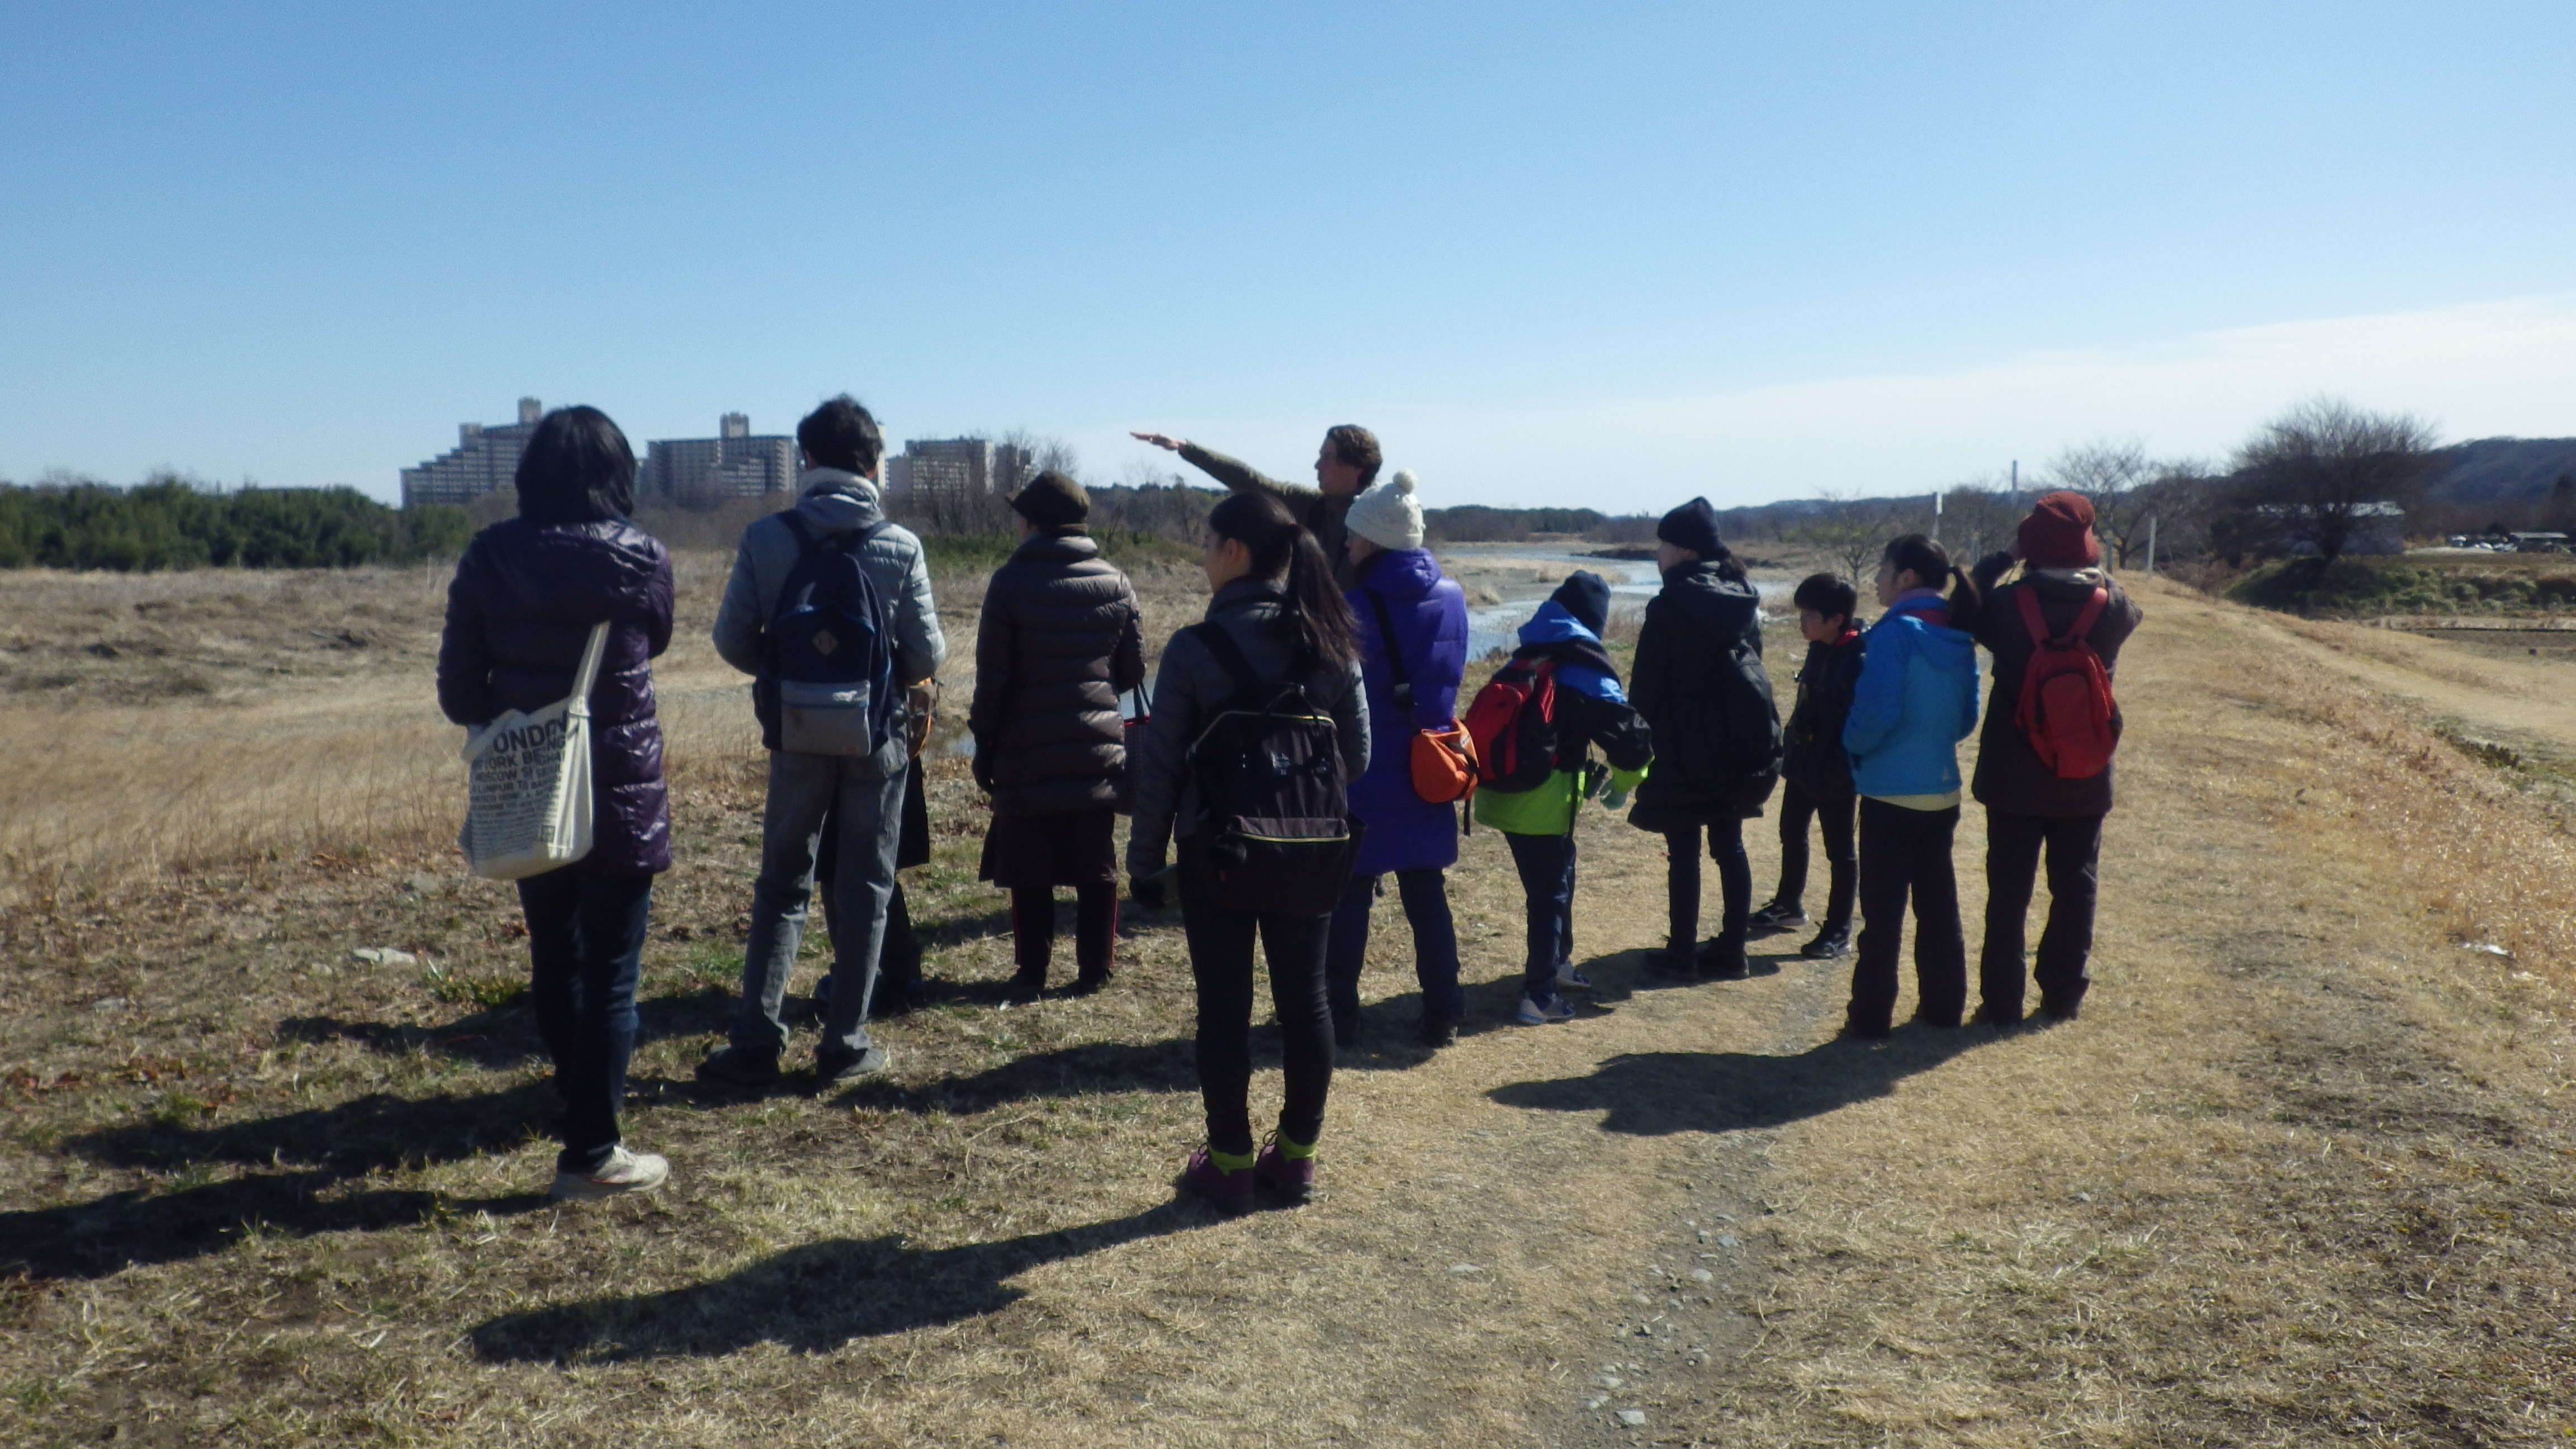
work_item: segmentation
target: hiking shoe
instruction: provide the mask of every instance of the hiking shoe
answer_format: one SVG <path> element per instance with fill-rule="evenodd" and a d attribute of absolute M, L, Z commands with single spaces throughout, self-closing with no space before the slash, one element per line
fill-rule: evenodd
<path fill-rule="evenodd" d="M 1037 972 L 1017 971 L 1007 981 L 1004 988 L 1005 995 L 1014 1001 L 1034 1001 L 1043 997 L 1046 989 L 1046 977 L 1043 971 Z"/>
<path fill-rule="evenodd" d="M 1586 973 L 1570 964 L 1561 964 L 1557 969 L 1552 988 L 1559 993 L 1569 990 L 1590 991 L 1595 989 L 1595 983 Z"/>
<path fill-rule="evenodd" d="M 1280 1149 L 1275 1132 L 1263 1145 L 1250 1172 L 1256 1186 L 1276 1197 L 1286 1206 L 1302 1206 L 1311 1201 L 1316 1165 L 1313 1157 L 1290 1158 Z"/>
<path fill-rule="evenodd" d="M 1516 1016 L 1519 1025 L 1533 1026 L 1570 1021 L 1577 1015 L 1576 1010 L 1564 997 L 1552 993 L 1543 998 L 1526 994 L 1521 998 Z"/>
<path fill-rule="evenodd" d="M 2008 1009 L 1998 1006 L 1986 1005 L 1980 1007 L 1971 1019 L 1975 1023 L 1985 1025 L 2001 1031 L 2007 1031 L 2017 1028 L 2024 1018 L 2018 1008 Z"/>
<path fill-rule="evenodd" d="M 1648 969 L 1655 974 L 1672 980 L 1686 982 L 1699 980 L 1700 968 L 1695 948 L 1687 946 L 1677 948 L 1669 947 L 1653 954 L 1648 961 Z"/>
<path fill-rule="evenodd" d="M 1452 1020 L 1434 1017 L 1426 1017 L 1420 1022 L 1417 1033 L 1417 1039 L 1422 1046 L 1435 1050 L 1454 1045 L 1458 1039 L 1459 1024 Z"/>
<path fill-rule="evenodd" d="M 1113 983 L 1116 973 L 1112 970 L 1105 969 L 1095 972 L 1079 973 L 1071 989 L 1075 995 L 1088 995 L 1104 989 Z"/>
<path fill-rule="evenodd" d="M 621 1145 L 613 1148 L 601 1166 L 588 1173 L 557 1170 L 549 1196 L 558 1201 L 596 1201 L 627 1193 L 650 1191 L 664 1184 L 669 1174 L 669 1164 L 662 1155 L 633 1153 Z"/>
<path fill-rule="evenodd" d="M 1752 912 L 1748 918 L 1748 925 L 1755 930 L 1785 930 L 1806 923 L 1807 919 L 1802 903 L 1775 898 Z"/>
<path fill-rule="evenodd" d="M 1800 955 L 1808 959 L 1836 959 L 1848 954 L 1850 947 L 1850 931 L 1848 925 L 1827 923 L 1818 934 L 1801 948 Z"/>
<path fill-rule="evenodd" d="M 2052 1001 L 2044 998 L 2040 1004 L 2038 1015 L 2044 1020 L 2051 1023 L 2075 1020 L 2079 1014 L 2079 1000 Z"/>
<path fill-rule="evenodd" d="M 1714 939 L 1701 945 L 1696 952 L 1697 962 L 1700 972 L 1705 978 L 1715 980 L 1744 980 L 1750 975 L 1750 962 L 1742 945 L 1726 945 Z"/>
<path fill-rule="evenodd" d="M 890 1063 L 889 1054 L 882 1048 L 872 1044 L 861 1052 L 851 1052 L 844 1049 L 817 1050 L 812 1074 L 818 1086 L 826 1086 L 849 1082 L 883 1072 Z"/>
<path fill-rule="evenodd" d="M 1255 1172 L 1250 1168 L 1227 1171 L 1213 1161 L 1209 1149 L 1204 1146 L 1191 1154 L 1178 1181 L 1179 1189 L 1203 1198 L 1221 1212 L 1231 1215 L 1247 1212 L 1253 1205 Z"/>
<path fill-rule="evenodd" d="M 709 1055 L 696 1066 L 696 1080 L 714 1085 L 750 1088 L 773 1086 L 781 1077 L 776 1054 L 755 1052 L 739 1046 L 728 1046 Z"/>
<path fill-rule="evenodd" d="M 1848 1017 L 1837 1034 L 1838 1039 L 1855 1040 L 1881 1040 L 1893 1035 L 1891 1026 L 1884 1022 L 1862 1022 Z"/>

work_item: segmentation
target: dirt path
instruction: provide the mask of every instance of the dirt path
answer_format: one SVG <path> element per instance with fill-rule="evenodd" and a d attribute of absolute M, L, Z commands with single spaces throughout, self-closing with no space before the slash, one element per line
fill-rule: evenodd
<path fill-rule="evenodd" d="M 1884 1045 L 1835 1044 L 1845 968 L 1792 961 L 1747 982 L 1651 988 L 1639 955 L 1662 935 L 1661 843 L 1596 812 L 1586 823 L 1577 946 L 1603 984 L 1600 1007 L 1562 1028 L 1502 1026 L 1516 991 L 1520 906 L 1500 840 L 1479 831 L 1454 877 L 1477 1029 L 1432 1060 L 1398 1045 L 1415 1009 L 1400 918 L 1385 904 L 1369 981 L 1372 1047 L 1336 1077 L 1321 1202 L 1225 1223 L 1171 1199 L 1168 1174 L 1196 1135 L 1185 968 L 1170 918 L 1137 920 L 1115 991 L 1004 1008 L 988 987 L 1009 969 L 972 862 L 965 783 L 944 773 L 937 807 L 953 832 L 918 887 L 949 999 L 888 1026 L 896 1080 L 841 1097 L 705 1095 L 685 1070 L 723 1018 L 755 791 L 710 770 L 685 799 L 686 858 L 659 895 L 631 1133 L 681 1168 L 657 1200 L 559 1212 L 528 1199 L 551 1153 L 503 894 L 392 863 L 196 880 L 146 932 L 109 918 L 19 925 L 11 949 L 61 967 L 11 978 L 0 1016 L 12 1121 L 0 1239 L 27 1269 L 0 1300 L 11 1440 L 277 1443 L 1870 1444 L 2560 1443 L 2576 1430 L 2567 955 L 2513 912 L 2570 914 L 2566 873 L 2499 896 L 2482 848 L 2541 858 L 2566 838 L 2292 626 L 2159 590 L 2121 681 L 2132 724 L 2106 857 L 2098 985 L 2081 1022 L 2041 1032 L 1903 1030 Z M 330 965 L 361 939 L 435 951 L 444 976 L 368 974 Z M 1982 838 L 1972 809 L 1958 851 L 1973 936 Z M 2512 961 L 2458 948 L 2462 938 L 2537 942 Z M 1749 831 L 1761 889 L 1777 859 L 1766 820 Z"/>

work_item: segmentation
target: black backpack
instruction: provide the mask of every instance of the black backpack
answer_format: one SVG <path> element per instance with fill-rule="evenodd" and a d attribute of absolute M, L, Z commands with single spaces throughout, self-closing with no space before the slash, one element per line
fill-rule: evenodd
<path fill-rule="evenodd" d="M 1195 874 L 1208 902 L 1223 911 L 1307 915 L 1329 915 L 1343 894 L 1360 835 L 1360 824 L 1348 814 L 1347 786 L 1335 722 L 1298 681 L 1306 662 L 1292 659 L 1287 679 L 1263 681 L 1234 640 L 1218 624 L 1204 623 L 1182 631 L 1197 638 L 1234 683 L 1234 699 L 1208 721 L 1187 752 L 1201 809 L 1183 843 L 1183 867 Z"/>
<path fill-rule="evenodd" d="M 801 753 L 864 757 L 882 750 L 893 737 L 903 694 L 896 680 L 891 611 L 859 560 L 866 546 L 891 525 L 885 519 L 837 539 L 820 535 L 795 511 L 778 515 L 798 540 L 800 554 L 780 588 L 776 610 L 764 634 L 761 667 L 755 683 L 755 708 L 766 748 Z"/>

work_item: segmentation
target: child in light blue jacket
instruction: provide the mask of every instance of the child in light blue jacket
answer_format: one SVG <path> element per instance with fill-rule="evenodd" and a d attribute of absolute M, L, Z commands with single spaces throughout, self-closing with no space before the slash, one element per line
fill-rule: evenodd
<path fill-rule="evenodd" d="M 1865 637 L 1865 655 L 1843 736 L 1860 801 L 1858 884 L 1861 925 L 1845 1032 L 1862 1038 L 1888 1035 L 1898 991 L 1898 959 L 1909 896 L 1916 919 L 1917 1022 L 1955 1029 L 1966 1006 L 1966 954 L 1951 855 L 1963 787 L 1955 747 L 1977 726 L 1978 684 L 1972 629 L 1979 598 L 1973 581 L 1933 539 L 1911 533 L 1890 542 L 1877 569 L 1876 592 L 1885 613 Z"/>

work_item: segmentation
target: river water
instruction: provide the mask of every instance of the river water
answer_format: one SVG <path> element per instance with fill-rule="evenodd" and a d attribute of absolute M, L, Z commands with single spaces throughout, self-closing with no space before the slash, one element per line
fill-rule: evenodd
<path fill-rule="evenodd" d="M 1506 544 L 1451 545 L 1438 550 L 1443 557 L 1461 565 L 1490 561 L 1563 565 L 1567 574 L 1582 568 L 1598 574 L 1611 584 L 1614 612 L 1624 603 L 1635 608 L 1661 590 L 1661 576 L 1653 561 L 1599 558 L 1576 552 Z M 1556 585 L 1533 580 L 1504 588 L 1511 596 L 1501 603 L 1469 608 L 1469 658 L 1474 661 L 1516 645 L 1518 629 L 1529 620 Z M 1786 580 L 1755 579 L 1756 590 L 1768 604 L 1782 603 L 1795 587 Z"/>

